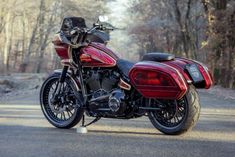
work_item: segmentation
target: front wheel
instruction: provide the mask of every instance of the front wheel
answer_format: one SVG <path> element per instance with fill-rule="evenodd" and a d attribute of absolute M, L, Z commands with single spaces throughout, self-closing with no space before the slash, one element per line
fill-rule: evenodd
<path fill-rule="evenodd" d="M 55 95 L 57 87 L 58 89 L 58 84 L 60 77 L 60 75 L 56 74 L 52 74 L 54 75 L 49 76 L 44 82 L 41 88 L 40 95 L 40 102 L 42 111 L 47 120 L 54 126 L 58 128 L 65 128 L 67 129 L 72 127 L 76 125 L 81 119 L 83 114 L 83 110 L 81 108 L 78 100 L 76 96 L 77 93 L 80 94 L 76 89 L 75 85 L 71 79 L 67 78 L 65 80 L 62 84 L 58 93 L 56 94 Z"/>
<path fill-rule="evenodd" d="M 197 92 L 194 86 L 189 86 L 189 88 L 185 96 L 179 100 L 156 100 L 152 99 L 149 101 L 149 105 L 153 107 L 155 106 L 155 107 L 160 105 L 162 109 L 158 111 L 150 111 L 148 114 L 149 118 L 151 122 L 154 126 L 156 128 L 160 131 L 166 134 L 175 135 L 184 133 L 191 129 L 195 125 L 198 120 L 200 113 L 200 106 L 199 97 Z"/>

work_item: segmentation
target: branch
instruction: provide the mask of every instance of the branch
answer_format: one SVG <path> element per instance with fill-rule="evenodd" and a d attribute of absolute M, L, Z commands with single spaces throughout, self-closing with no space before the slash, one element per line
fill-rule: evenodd
<path fill-rule="evenodd" d="M 185 17 L 187 19 L 189 19 L 191 8 L 191 4 L 192 0 L 188 0 L 187 7 L 187 11 Z"/>
<path fill-rule="evenodd" d="M 181 29 L 183 28 L 181 21 L 181 13 L 178 5 L 178 1 L 176 0 L 174 0 L 174 8 L 176 16 L 176 19 L 178 23 L 179 24 Z"/>
<path fill-rule="evenodd" d="M 205 13 L 208 14 L 209 9 L 208 6 L 208 2 L 205 0 L 201 0 L 202 3 L 204 8 Z"/>

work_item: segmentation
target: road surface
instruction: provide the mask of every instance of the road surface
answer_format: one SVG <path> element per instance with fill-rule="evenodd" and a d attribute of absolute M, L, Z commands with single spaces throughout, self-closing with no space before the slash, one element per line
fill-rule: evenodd
<path fill-rule="evenodd" d="M 235 100 L 229 99 L 224 99 L 207 93 L 204 91 L 200 93 L 202 107 L 201 114 L 199 121 L 192 131 L 187 134 L 178 136 L 170 136 L 162 134 L 154 128 L 146 117 L 132 120 L 124 120 L 102 119 L 98 122 L 88 127 L 88 134 L 80 134 L 76 133 L 76 127 L 70 130 L 56 129 L 49 124 L 44 117 L 39 107 L 38 97 L 38 93 L 33 93 L 26 96 L 18 96 L 11 100 L 0 104 L 0 157 L 84 157 L 144 157 L 142 156 L 151 157 L 183 157 L 187 156 L 194 157 L 235 157 Z"/>

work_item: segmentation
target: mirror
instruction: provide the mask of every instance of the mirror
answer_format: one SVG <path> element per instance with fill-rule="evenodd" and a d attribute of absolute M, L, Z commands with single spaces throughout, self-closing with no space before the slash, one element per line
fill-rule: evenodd
<path fill-rule="evenodd" d="M 106 16 L 99 16 L 99 20 L 100 22 L 104 22 L 108 21 L 108 17 Z"/>
<path fill-rule="evenodd" d="M 69 30 L 73 28 L 73 24 L 71 19 L 67 18 L 65 18 L 63 22 L 63 29 L 65 30 Z"/>

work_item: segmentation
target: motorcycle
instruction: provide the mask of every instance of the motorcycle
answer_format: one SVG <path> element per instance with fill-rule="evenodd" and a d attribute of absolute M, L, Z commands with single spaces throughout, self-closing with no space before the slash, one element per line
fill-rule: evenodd
<path fill-rule="evenodd" d="M 144 116 L 148 116 L 154 127 L 163 133 L 173 135 L 185 133 L 195 125 L 200 115 L 200 106 L 199 97 L 196 88 L 210 88 L 213 83 L 211 73 L 205 65 L 199 62 L 165 53 L 148 53 L 144 55 L 140 62 L 135 63 L 119 58 L 113 51 L 106 47 L 107 42 L 109 38 L 108 32 L 115 29 L 112 25 L 99 18 L 92 28 L 88 29 L 83 18 L 79 17 L 67 17 L 63 19 L 60 31 L 56 34 L 52 42 L 54 45 L 57 55 L 61 58 L 61 63 L 64 69 L 55 70 L 44 82 L 41 88 L 40 95 L 40 102 L 42 111 L 47 120 L 54 126 L 58 128 L 70 128 L 76 126 L 82 119 L 82 126 L 87 126 L 103 118 L 130 119 Z M 85 124 L 85 116 L 94 117 L 94 120 L 88 124 Z"/>

